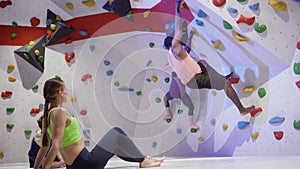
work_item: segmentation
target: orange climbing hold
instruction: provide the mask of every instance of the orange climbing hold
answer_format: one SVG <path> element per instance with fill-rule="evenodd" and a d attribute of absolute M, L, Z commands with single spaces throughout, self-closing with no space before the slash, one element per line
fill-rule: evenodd
<path fill-rule="evenodd" d="M 6 98 L 10 97 L 13 93 L 12 91 L 4 91 L 6 92 L 2 92 L 1 95 L 2 98 Z"/>
<path fill-rule="evenodd" d="M 217 7 L 219 7 L 223 6 L 226 2 L 226 0 L 213 0 L 213 4 Z"/>
<path fill-rule="evenodd" d="M 80 111 L 80 115 L 86 115 L 87 114 L 87 110 L 83 109 Z"/>
<path fill-rule="evenodd" d="M 69 53 L 66 52 L 64 57 L 65 57 L 66 62 L 69 62 L 67 63 L 71 62 L 71 60 L 75 57 L 75 53 L 73 52 L 72 51 L 70 55 L 67 54 Z"/>
<path fill-rule="evenodd" d="M 230 84 L 237 84 L 239 82 L 240 78 L 230 78 L 228 79 Z"/>
<path fill-rule="evenodd" d="M 255 108 L 254 110 L 250 112 L 251 117 L 254 117 L 258 115 L 258 113 L 262 112 L 262 108 L 260 106 L 259 108 Z"/>
<path fill-rule="evenodd" d="M 253 17 L 246 17 L 242 15 L 240 15 L 240 16 L 236 22 L 237 24 L 244 23 L 250 26 L 254 23 L 255 19 L 254 15 Z"/>
<path fill-rule="evenodd" d="M 85 81 L 90 78 L 92 78 L 92 75 L 90 74 L 86 74 L 82 76 L 81 81 Z"/>

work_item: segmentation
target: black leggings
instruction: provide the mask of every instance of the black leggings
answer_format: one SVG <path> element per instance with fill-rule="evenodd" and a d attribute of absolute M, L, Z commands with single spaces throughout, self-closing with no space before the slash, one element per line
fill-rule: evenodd
<path fill-rule="evenodd" d="M 107 163 L 109 159 L 115 155 L 124 160 L 130 162 L 141 162 L 146 158 L 139 150 L 129 137 L 125 133 L 122 129 L 115 127 L 107 132 L 104 136 L 98 143 L 90 153 L 85 147 L 76 158 L 72 165 L 67 165 L 67 169 L 103 169 Z"/>

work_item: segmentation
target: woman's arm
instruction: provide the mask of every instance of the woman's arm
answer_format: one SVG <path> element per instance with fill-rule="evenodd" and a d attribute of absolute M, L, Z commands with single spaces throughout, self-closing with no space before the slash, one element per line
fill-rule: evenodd
<path fill-rule="evenodd" d="M 195 27 L 194 29 L 193 27 L 189 33 L 186 45 L 184 46 L 186 47 L 184 47 L 188 54 L 189 52 L 190 54 L 191 48 L 191 43 L 193 35 L 196 33 Z"/>
<path fill-rule="evenodd" d="M 58 156 L 56 156 L 59 161 L 55 161 L 52 163 L 51 168 L 58 168 L 65 167 L 65 163 L 60 153 L 60 152 L 59 150 L 57 155 Z"/>
<path fill-rule="evenodd" d="M 48 147 L 41 147 L 39 150 L 35 160 L 34 167 L 34 169 L 38 169 L 41 165 L 43 158 L 45 155 L 47 151 Z"/>
<path fill-rule="evenodd" d="M 44 168 L 46 169 L 50 169 L 53 162 L 57 154 L 58 154 L 61 143 L 62 138 L 64 133 L 65 126 L 67 119 L 68 116 L 66 111 L 64 109 L 60 108 L 55 112 L 53 113 L 52 122 L 53 122 L 52 137 L 52 145 L 46 157 L 45 156 L 45 161 Z"/>

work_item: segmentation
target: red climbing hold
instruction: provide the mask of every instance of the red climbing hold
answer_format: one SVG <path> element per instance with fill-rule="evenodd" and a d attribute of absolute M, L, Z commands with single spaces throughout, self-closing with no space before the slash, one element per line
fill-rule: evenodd
<path fill-rule="evenodd" d="M 63 43 L 67 44 L 71 44 L 73 41 L 70 39 L 68 39 Z"/>
<path fill-rule="evenodd" d="M 70 55 L 68 55 L 67 51 L 65 54 L 65 59 L 67 63 L 68 61 L 68 63 L 75 57 L 75 53 L 73 52 L 72 51 Z"/>
<path fill-rule="evenodd" d="M 47 38 L 48 39 L 50 39 L 52 35 L 52 34 L 51 30 L 46 30 Z"/>
<path fill-rule="evenodd" d="M 6 91 L 1 93 L 1 97 L 6 98 L 10 97 L 11 96 L 13 92 L 11 91 Z"/>
<path fill-rule="evenodd" d="M 300 80 L 296 82 L 297 87 L 300 89 Z"/>
<path fill-rule="evenodd" d="M 84 75 L 83 75 L 81 79 L 82 81 L 86 81 L 87 79 L 92 78 L 92 75 L 90 74 L 86 74 Z"/>
<path fill-rule="evenodd" d="M 259 108 L 255 108 L 254 110 L 250 112 L 252 118 L 253 117 L 257 116 L 257 114 L 261 112 L 262 112 L 262 108 L 260 106 Z"/>
<path fill-rule="evenodd" d="M 217 7 L 219 7 L 223 6 L 226 2 L 226 0 L 213 0 L 213 4 Z"/>
<path fill-rule="evenodd" d="M 40 23 L 40 19 L 36 18 L 37 17 L 32 17 L 30 20 L 31 26 L 34 27 L 38 26 Z"/>
<path fill-rule="evenodd" d="M 87 110 L 83 109 L 80 111 L 80 115 L 86 115 L 87 114 Z"/>
<path fill-rule="evenodd" d="M 12 2 L 9 0 L 5 1 L 1 1 L 0 3 L 0 7 L 3 8 L 8 7 L 6 6 L 12 5 Z"/>
<path fill-rule="evenodd" d="M 255 19 L 254 15 L 253 17 L 246 17 L 242 15 L 240 15 L 240 16 L 236 22 L 237 24 L 241 23 L 245 23 L 250 26 L 254 23 Z"/>
<path fill-rule="evenodd" d="M 39 113 L 40 111 L 40 109 L 38 108 L 32 108 L 30 112 L 30 116 L 31 115 L 33 116 Z"/>
<path fill-rule="evenodd" d="M 283 131 L 276 131 L 275 130 L 274 135 L 277 140 L 281 140 L 283 137 L 283 133 L 284 135 Z"/>
<path fill-rule="evenodd" d="M 300 51 L 300 41 L 298 41 L 297 44 L 297 49 L 299 49 Z"/>
<path fill-rule="evenodd" d="M 230 78 L 228 79 L 230 84 L 237 84 L 239 82 L 240 78 Z"/>

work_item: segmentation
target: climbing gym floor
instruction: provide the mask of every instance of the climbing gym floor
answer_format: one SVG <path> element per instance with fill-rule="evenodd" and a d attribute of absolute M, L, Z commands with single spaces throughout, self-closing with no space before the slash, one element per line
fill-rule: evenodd
<path fill-rule="evenodd" d="M 258 157 L 226 157 L 204 158 L 167 158 L 164 163 L 159 167 L 155 167 L 158 169 L 284 169 L 282 168 L 289 169 L 299 169 L 300 156 L 264 156 Z M 137 169 L 139 164 L 125 162 L 117 158 L 112 158 L 109 162 L 106 167 L 106 169 Z M 16 164 L 0 164 L 0 169 L 29 169 L 28 164 L 24 163 L 20 163 Z"/>

